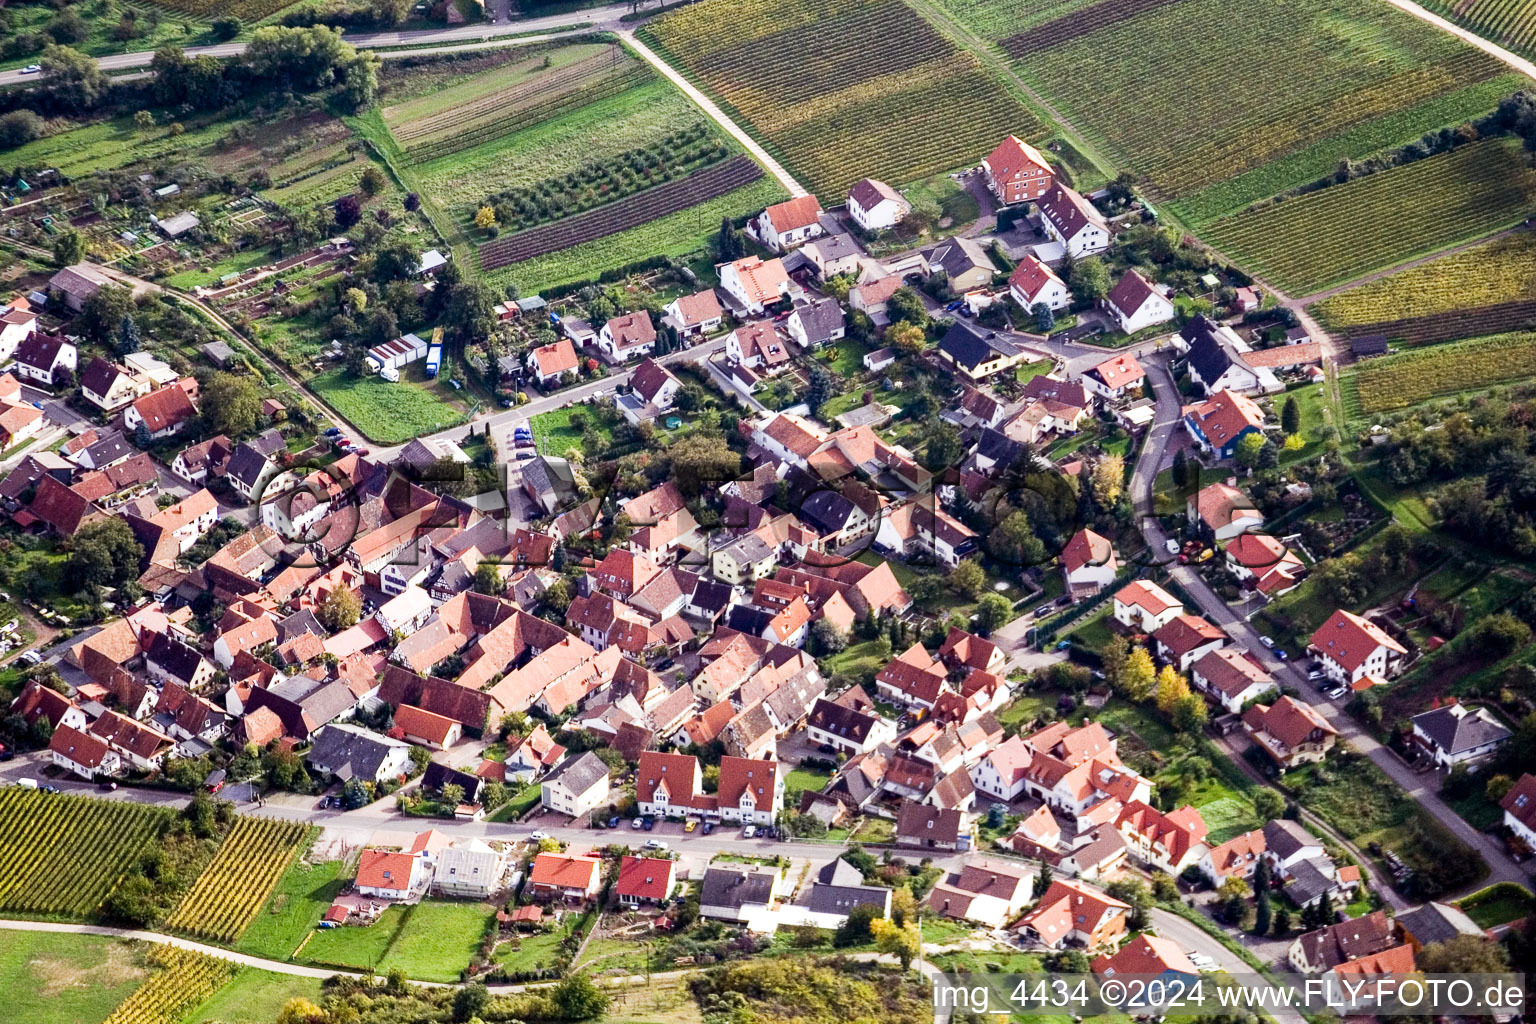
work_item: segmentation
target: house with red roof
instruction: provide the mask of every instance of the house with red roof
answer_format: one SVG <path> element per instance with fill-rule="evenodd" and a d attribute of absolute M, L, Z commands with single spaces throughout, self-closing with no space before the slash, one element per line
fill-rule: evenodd
<path fill-rule="evenodd" d="M 1204 487 L 1187 499 L 1186 514 L 1189 521 L 1197 524 L 1217 542 L 1229 540 L 1242 534 L 1260 529 L 1264 521 L 1263 515 L 1255 508 L 1252 500 L 1240 489 L 1228 482 L 1218 481 Z"/>
<path fill-rule="evenodd" d="M 793 286 L 781 260 L 776 258 L 765 261 L 754 255 L 717 266 L 721 289 L 743 310 L 752 314 L 762 314 L 765 308 L 791 295 Z"/>
<path fill-rule="evenodd" d="M 959 872 L 950 874 L 935 885 L 927 901 L 928 909 L 942 916 L 971 921 L 992 928 L 1002 928 L 1029 903 L 1035 877 L 1020 864 L 985 858 L 977 858 L 964 864 Z"/>
<path fill-rule="evenodd" d="M 1056 182 L 1037 203 L 1042 225 L 1053 240 L 1063 245 L 1073 258 L 1080 258 L 1103 251 L 1109 247 L 1111 234 L 1108 222 L 1089 200 L 1068 186 Z"/>
<path fill-rule="evenodd" d="M 197 416 L 198 411 L 193 401 L 198 389 L 196 379 L 188 377 L 137 398 L 123 411 L 124 425 L 128 431 L 136 433 L 142 424 L 151 438 L 158 440 L 175 434 Z"/>
<path fill-rule="evenodd" d="M 636 800 L 642 814 L 660 817 L 682 817 L 691 814 L 714 817 L 720 812 L 716 795 L 704 793 L 701 768 L 697 758 L 689 755 L 645 751 L 641 755 L 635 774 Z"/>
<path fill-rule="evenodd" d="M 1238 441 L 1246 434 L 1256 432 L 1262 433 L 1264 421 L 1262 410 L 1247 396 L 1228 390 L 1221 390 L 1203 403 L 1186 408 L 1183 413 L 1183 419 L 1187 432 L 1200 448 L 1211 452 L 1221 459 L 1232 458 L 1236 452 Z"/>
<path fill-rule="evenodd" d="M 1112 955 L 1102 955 L 1092 961 L 1092 972 L 1104 978 L 1133 976 L 1137 977 L 1167 979 L 1174 977 L 1196 978 L 1200 973 L 1181 947 L 1172 940 L 1143 932 Z"/>
<path fill-rule="evenodd" d="M 719 328 L 724 317 L 713 288 L 692 294 L 680 296 L 665 306 L 663 322 L 675 328 L 682 337 L 702 336 Z"/>
<path fill-rule="evenodd" d="M 1010 134 L 982 161 L 981 169 L 989 188 L 1003 205 L 1008 205 L 1038 200 L 1048 192 L 1054 183 L 1054 172 L 1044 156 L 1037 148 Z"/>
<path fill-rule="evenodd" d="M 36 435 L 44 425 L 44 412 L 28 403 L 0 403 L 0 448 L 8 449 Z"/>
<path fill-rule="evenodd" d="M 1071 304 L 1072 298 L 1070 290 L 1062 279 L 1048 266 L 1030 254 L 1026 252 L 1008 279 L 1009 291 L 1014 300 L 1025 310 L 1031 310 L 1038 304 L 1043 304 L 1053 310 L 1065 309 Z"/>
<path fill-rule="evenodd" d="M 1286 694 L 1270 705 L 1254 704 L 1243 714 L 1243 727 L 1253 741 L 1283 767 L 1290 768 L 1300 764 L 1322 762 L 1335 742 L 1338 732 L 1317 709 Z"/>
<path fill-rule="evenodd" d="M 1118 565 L 1112 543 L 1106 538 L 1084 527 L 1071 537 L 1060 553 L 1059 560 L 1064 575 L 1068 593 L 1076 601 L 1093 595 L 1112 583 L 1118 571 Z"/>
<path fill-rule="evenodd" d="M 1536 776 L 1526 771 L 1500 802 L 1503 813 L 1503 821 L 1513 834 L 1523 841 L 1529 849 L 1536 850 Z"/>
<path fill-rule="evenodd" d="M 1244 533 L 1228 541 L 1223 547 L 1228 567 L 1238 579 L 1246 582 L 1254 589 L 1272 599 L 1300 586 L 1307 574 L 1306 564 L 1279 540 L 1263 533 Z"/>
<path fill-rule="evenodd" d="M 1234 876 L 1247 880 L 1251 878 L 1260 860 L 1264 858 L 1267 848 L 1264 830 L 1260 828 L 1240 835 L 1207 850 L 1198 863 L 1201 872 L 1212 885 L 1219 887 L 1226 878 Z"/>
<path fill-rule="evenodd" d="M 1277 686 L 1273 676 L 1242 648 L 1224 647 L 1206 653 L 1192 663 L 1190 669 L 1190 682 L 1193 687 L 1218 703 L 1229 713 L 1239 713 L 1247 703 L 1277 691 Z"/>
<path fill-rule="evenodd" d="M 1191 864 L 1197 862 L 1206 851 L 1205 840 L 1209 830 L 1199 811 L 1188 804 L 1166 814 L 1141 801 L 1133 801 L 1125 805 L 1114 825 L 1135 854 L 1143 863 L 1150 864 L 1176 876 Z"/>
<path fill-rule="evenodd" d="M 1384 680 L 1395 676 L 1401 669 L 1407 649 L 1381 627 L 1359 615 L 1339 609 L 1315 631 L 1310 640 L 1309 650 L 1321 660 L 1328 678 L 1353 686 L 1368 677 Z"/>
<path fill-rule="evenodd" d="M 1228 638 L 1223 630 L 1198 615 L 1182 614 L 1172 619 L 1152 634 L 1158 655 L 1165 660 L 1176 665 L 1179 672 L 1187 672 L 1191 664 L 1209 652 L 1225 646 Z"/>
<path fill-rule="evenodd" d="M 728 335 L 726 343 L 726 354 L 729 359 L 762 375 L 771 376 L 788 369 L 791 364 L 791 355 L 787 340 L 779 334 L 772 320 L 763 320 L 743 325 Z"/>
<path fill-rule="evenodd" d="M 613 548 L 591 572 L 592 583 L 600 590 L 622 601 L 641 589 L 662 571 L 646 557 L 623 548 Z"/>
<path fill-rule="evenodd" d="M 1128 629 L 1152 634 L 1183 613 L 1183 606 L 1175 597 L 1156 583 L 1145 580 L 1135 580 L 1116 592 L 1112 599 L 1114 619 Z"/>
<path fill-rule="evenodd" d="M 1060 949 L 1069 943 L 1090 949 L 1111 947 L 1125 934 L 1129 905 L 1085 884 L 1055 877 L 1039 900 L 1035 909 L 1021 919 L 1018 930 L 1049 948 Z"/>
<path fill-rule="evenodd" d="M 887 230 L 897 225 L 911 210 L 911 203 L 890 185 L 878 180 L 865 178 L 854 184 L 847 194 L 847 209 L 854 222 L 867 232 Z"/>
<path fill-rule="evenodd" d="M 943 664 L 931 657 L 921 643 L 916 643 L 886 665 L 875 677 L 876 691 L 884 698 L 903 706 L 931 709 L 940 695 L 948 689 L 947 670 Z"/>
<path fill-rule="evenodd" d="M 121 769 L 121 759 L 105 741 L 96 736 L 67 725 L 62 725 L 53 732 L 49 744 L 50 756 L 53 764 L 70 772 L 82 779 L 89 781 L 99 776 L 116 775 Z"/>
<path fill-rule="evenodd" d="M 411 705 L 401 704 L 394 710 L 394 726 L 401 731 L 402 737 L 408 741 L 436 750 L 442 750 L 455 744 L 462 737 L 462 725 L 454 720 Z"/>
<path fill-rule="evenodd" d="M 1166 293 L 1152 283 L 1137 269 L 1129 269 L 1104 298 L 1103 305 L 1123 332 L 1129 335 L 1148 327 L 1173 320 L 1175 316 L 1175 307 Z"/>
<path fill-rule="evenodd" d="M 653 353 L 656 341 L 656 331 L 648 311 L 636 310 L 610 319 L 599 332 L 597 343 L 598 349 L 613 363 L 623 363 L 632 359 L 648 357 Z"/>
<path fill-rule="evenodd" d="M 676 862 L 669 858 L 626 855 L 621 858 L 619 872 L 613 891 L 622 904 L 633 906 L 662 903 L 669 899 L 676 886 Z"/>
<path fill-rule="evenodd" d="M 970 775 L 973 785 L 978 792 L 999 801 L 1010 802 L 1024 793 L 1028 770 L 1034 755 L 1030 747 L 1018 735 L 1009 738 L 989 752 L 971 768 Z"/>
<path fill-rule="evenodd" d="M 529 889 L 536 897 L 556 897 L 577 901 L 594 897 L 601 887 L 601 861 L 596 857 L 553 852 L 541 852 L 535 858 L 529 877 Z"/>
<path fill-rule="evenodd" d="M 421 853 L 376 849 L 364 849 L 360 856 L 354 887 L 359 894 L 397 901 L 406 900 L 424 894 L 431 880 L 433 858 L 425 852 Z"/>
<path fill-rule="evenodd" d="M 1082 375 L 1081 382 L 1085 389 L 1109 401 L 1114 401 L 1126 397 L 1129 392 L 1142 390 L 1145 378 L 1145 371 L 1135 356 L 1129 353 L 1122 353 L 1105 360 Z"/>
<path fill-rule="evenodd" d="M 537 380 L 539 387 L 544 390 L 558 387 L 564 374 L 576 372 L 578 365 L 578 357 L 570 339 L 562 338 L 554 343 L 535 348 L 528 356 L 528 368 Z"/>
<path fill-rule="evenodd" d="M 723 821 L 745 824 L 772 825 L 783 806 L 785 782 L 777 761 L 769 759 L 751 759 L 726 755 L 721 758 L 719 782 L 716 796 L 719 815 Z"/>
<path fill-rule="evenodd" d="M 803 195 L 769 206 L 750 222 L 749 230 L 766 248 L 776 253 L 785 252 L 813 238 L 819 237 L 825 233 L 819 221 L 823 212 L 815 195 Z"/>

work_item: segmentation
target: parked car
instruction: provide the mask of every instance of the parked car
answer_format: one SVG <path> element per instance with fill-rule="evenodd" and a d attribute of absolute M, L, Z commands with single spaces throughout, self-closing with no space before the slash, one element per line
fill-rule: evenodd
<path fill-rule="evenodd" d="M 653 829 L 655 822 L 653 818 L 647 817 L 642 820 L 642 827 L 645 831 L 649 831 Z"/>
<path fill-rule="evenodd" d="M 1260 642 L 1267 648 L 1273 649 L 1275 645 L 1274 640 L 1270 637 L 1266 635 L 1260 635 Z"/>
<path fill-rule="evenodd" d="M 707 835 L 711 834 L 715 827 L 713 822 L 707 821 L 703 823 L 702 830 L 702 835 Z"/>
<path fill-rule="evenodd" d="M 40 64 L 31 64 L 20 69 L 20 74 L 27 75 L 39 73 L 42 69 Z"/>
<path fill-rule="evenodd" d="M 342 432 L 339 427 L 331 426 L 324 431 L 324 436 L 329 437 L 338 437 Z"/>
<path fill-rule="evenodd" d="M 643 825 L 642 819 L 638 818 L 632 819 L 631 826 L 632 830 L 640 830 Z"/>
<path fill-rule="evenodd" d="M 541 831 L 535 831 L 529 835 L 529 840 L 533 842 L 539 842 L 548 837 L 548 834 L 540 830 Z"/>
<path fill-rule="evenodd" d="M 697 826 L 697 821 L 693 819 L 690 819 L 685 822 L 684 829 L 685 833 L 692 833 Z"/>
<path fill-rule="evenodd" d="M 98 788 L 107 791 L 115 791 L 118 787 L 116 781 L 109 779 L 103 779 L 98 782 Z"/>
<path fill-rule="evenodd" d="M 643 844 L 642 849 L 656 851 L 664 851 L 669 848 L 668 843 L 658 839 L 650 839 Z"/>
<path fill-rule="evenodd" d="M 0 742 L 0 762 L 12 760 L 14 756 L 13 751 L 6 745 Z"/>
<path fill-rule="evenodd" d="M 62 792 L 58 787 L 50 785 L 42 785 L 40 788 L 42 792 L 53 794 L 58 794 Z"/>
<path fill-rule="evenodd" d="M 742 837 L 745 839 L 753 839 L 756 835 L 756 827 L 748 824 L 743 830 Z"/>

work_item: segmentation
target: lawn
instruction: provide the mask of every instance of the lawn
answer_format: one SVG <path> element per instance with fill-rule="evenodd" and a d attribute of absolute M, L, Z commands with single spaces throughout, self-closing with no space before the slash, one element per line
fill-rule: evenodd
<path fill-rule="evenodd" d="M 308 386 L 366 434 L 369 440 L 383 444 L 399 444 L 418 436 L 463 423 L 465 414 L 426 388 L 410 380 L 410 374 L 403 374 L 400 383 L 391 383 L 378 376 L 355 377 L 342 367 L 310 379 Z"/>
<path fill-rule="evenodd" d="M 412 979 L 427 981 L 456 982 L 473 958 L 495 913 L 495 908 L 486 904 L 429 900 L 409 909 L 398 934 L 378 968 L 380 974 L 399 967 Z"/>
<path fill-rule="evenodd" d="M 1061 639 L 1072 639 L 1094 653 L 1100 651 L 1116 634 L 1109 624 L 1113 610 L 1112 602 L 1106 602 L 1100 610 L 1077 621 L 1061 634 Z"/>
<path fill-rule="evenodd" d="M 322 998 L 322 982 L 318 979 L 282 975 L 247 967 L 241 969 L 233 979 L 183 1020 L 182 1024 L 268 1024 L 277 1019 L 287 1000 L 302 998 L 318 1005 Z"/>
<path fill-rule="evenodd" d="M 547 456 L 560 456 L 573 447 L 583 450 L 588 460 L 599 460 L 612 443 L 612 430 L 604 425 L 590 410 L 570 406 L 535 415 L 529 422 L 538 450 Z M 589 450 L 583 439 L 587 430 L 594 431 L 601 439 L 601 449 Z"/>
<path fill-rule="evenodd" d="M 309 963 L 367 971 L 376 970 L 402 925 L 406 908 L 398 905 L 390 906 L 373 924 L 362 926 L 348 926 L 316 930 L 304 946 L 300 959 Z"/>
<path fill-rule="evenodd" d="M 344 865 L 339 861 L 326 861 L 311 866 L 300 860 L 291 865 L 264 909 L 251 923 L 235 948 L 242 952 L 277 960 L 289 959 L 346 883 L 341 876 Z"/>
<path fill-rule="evenodd" d="M 843 651 L 826 659 L 826 666 L 829 674 L 845 674 L 860 679 L 871 678 L 889 661 L 889 643 L 879 638 L 851 645 Z"/>
<path fill-rule="evenodd" d="M 1488 929 L 1527 917 L 1536 912 L 1536 899 L 1528 889 L 1512 883 L 1498 883 L 1463 899 L 1456 904 L 1481 927 Z"/>
<path fill-rule="evenodd" d="M 624 975 L 644 974 L 655 951 L 655 943 L 644 939 L 603 939 L 595 938 L 587 943 L 579 966 L 582 970 L 595 975 L 606 973 Z"/>
<path fill-rule="evenodd" d="M 10 993 L 11 1007 L 5 1017 L 13 1024 L 100 1024 L 141 982 L 147 973 L 140 967 L 130 946 L 106 937 L 70 934 L 7 932 L 0 946 L 0 988 Z"/>
<path fill-rule="evenodd" d="M 784 803 L 786 807 L 799 807 L 799 794 L 806 791 L 819 792 L 831 777 L 831 773 L 797 766 L 785 776 L 785 796 Z"/>
<path fill-rule="evenodd" d="M 550 965 L 557 958 L 562 940 L 572 931 L 575 918 L 568 914 L 557 927 L 551 931 L 530 933 L 498 945 L 492 957 L 493 962 L 509 973 L 537 970 Z"/>

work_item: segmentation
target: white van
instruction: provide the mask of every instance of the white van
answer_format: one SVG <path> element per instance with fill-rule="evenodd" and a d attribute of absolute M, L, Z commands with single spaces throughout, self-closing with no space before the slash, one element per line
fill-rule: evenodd
<path fill-rule="evenodd" d="M 400 381 L 400 375 L 398 370 L 393 367 L 385 367 L 380 371 L 379 376 L 383 379 L 388 382 L 394 383 Z"/>
<path fill-rule="evenodd" d="M 31 778 L 21 778 L 17 780 L 17 784 L 20 788 L 34 790 L 38 790 L 38 784 L 36 780 Z"/>

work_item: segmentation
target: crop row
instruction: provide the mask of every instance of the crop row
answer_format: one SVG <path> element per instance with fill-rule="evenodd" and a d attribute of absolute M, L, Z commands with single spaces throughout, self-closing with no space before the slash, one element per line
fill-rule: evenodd
<path fill-rule="evenodd" d="M 74 796 L 52 796 L 10 787 L 0 790 L 0 909 L 78 916 L 90 913 L 111 893 L 122 876 L 137 864 L 140 852 L 161 834 L 172 814 L 166 810 L 128 802 L 109 802 Z"/>
<path fill-rule="evenodd" d="M 233 942 L 247 929 L 290 863 L 307 830 L 303 824 L 243 817 L 238 818 L 216 855 L 166 922 L 168 927 L 218 941 Z"/>
<path fill-rule="evenodd" d="M 617 95 L 650 79 L 651 71 L 645 67 L 636 65 L 588 82 L 573 90 L 529 106 L 508 110 L 491 120 L 481 122 L 467 129 L 408 150 L 409 157 L 422 163 L 468 149 L 502 135 L 510 134 L 576 110 L 603 99 Z"/>
<path fill-rule="evenodd" d="M 739 156 L 732 159 L 637 194 L 621 202 L 610 204 L 558 222 L 501 238 L 481 246 L 479 251 L 482 268 L 489 271 L 527 259 L 564 249 L 620 232 L 726 194 L 761 178 L 763 171 L 750 157 Z"/>
<path fill-rule="evenodd" d="M 1536 333 L 1515 333 L 1438 346 L 1394 356 L 1367 364 L 1347 375 L 1350 389 L 1356 394 L 1360 412 L 1370 414 L 1410 406 L 1438 397 L 1485 388 L 1532 376 L 1536 371 Z"/>
<path fill-rule="evenodd" d="M 1207 232 L 1212 243 L 1285 291 L 1301 296 L 1326 286 L 1499 227 L 1536 206 L 1536 175 L 1511 140 L 1489 140 L 1291 199 L 1250 210 L 1214 223 Z"/>
<path fill-rule="evenodd" d="M 980 158 L 1005 134 L 1033 135 L 1042 130 L 1038 121 L 984 69 L 973 53 L 959 50 L 901 0 L 800 0 L 776 31 L 742 33 L 733 28 L 737 18 L 754 25 L 779 15 L 779 0 L 705 0 L 674 14 L 663 16 L 642 31 L 646 38 L 712 89 L 734 113 L 770 142 L 809 187 L 824 198 L 839 194 L 860 177 L 871 176 L 904 183 Z M 814 10 L 819 15 L 813 24 L 803 23 L 799 14 Z"/>
<path fill-rule="evenodd" d="M 1028 57 L 1017 66 L 1085 132 L 1151 181 L 1157 194 L 1171 197 L 1185 194 L 1470 85 L 1499 76 L 1505 70 L 1497 60 L 1389 7 L 1360 0 L 1297 0 L 1283 5 L 1256 0 L 1182 0 L 1147 10 Z"/>
<path fill-rule="evenodd" d="M 171 946 L 157 945 L 147 950 L 146 957 L 157 968 L 144 983 L 126 998 L 106 1020 L 105 1024 L 175 1024 L 229 981 L 237 970 L 235 964 L 200 953 Z"/>
<path fill-rule="evenodd" d="M 1502 304 L 1536 296 L 1536 233 L 1523 231 L 1447 255 L 1336 295 L 1315 306 L 1313 311 L 1332 327 L 1346 328 L 1356 325 L 1408 320 Z"/>
<path fill-rule="evenodd" d="M 1452 0 L 1452 2 L 1433 2 L 1425 5 L 1444 12 L 1454 21 L 1502 45 L 1529 53 L 1536 49 L 1536 3 L 1531 0 Z"/>
<path fill-rule="evenodd" d="M 588 80 L 614 73 L 635 64 L 618 47 L 606 51 L 562 67 L 527 82 L 521 82 L 443 111 L 391 127 L 392 134 L 404 146 L 448 133 L 487 117 L 526 108 L 552 96 L 559 95 L 579 87 Z"/>
<path fill-rule="evenodd" d="M 1417 317 L 1361 324 L 1345 328 L 1346 337 L 1355 338 L 1370 335 L 1380 335 L 1404 345 L 1417 345 L 1524 330 L 1536 330 L 1536 299 L 1499 304 L 1475 309 L 1463 309 Z"/>
<path fill-rule="evenodd" d="M 1102 0 L 1090 7 L 1067 14 L 1004 39 L 1001 44 L 1010 55 L 1018 57 L 1060 45 L 1121 21 L 1132 18 L 1176 0 Z"/>

